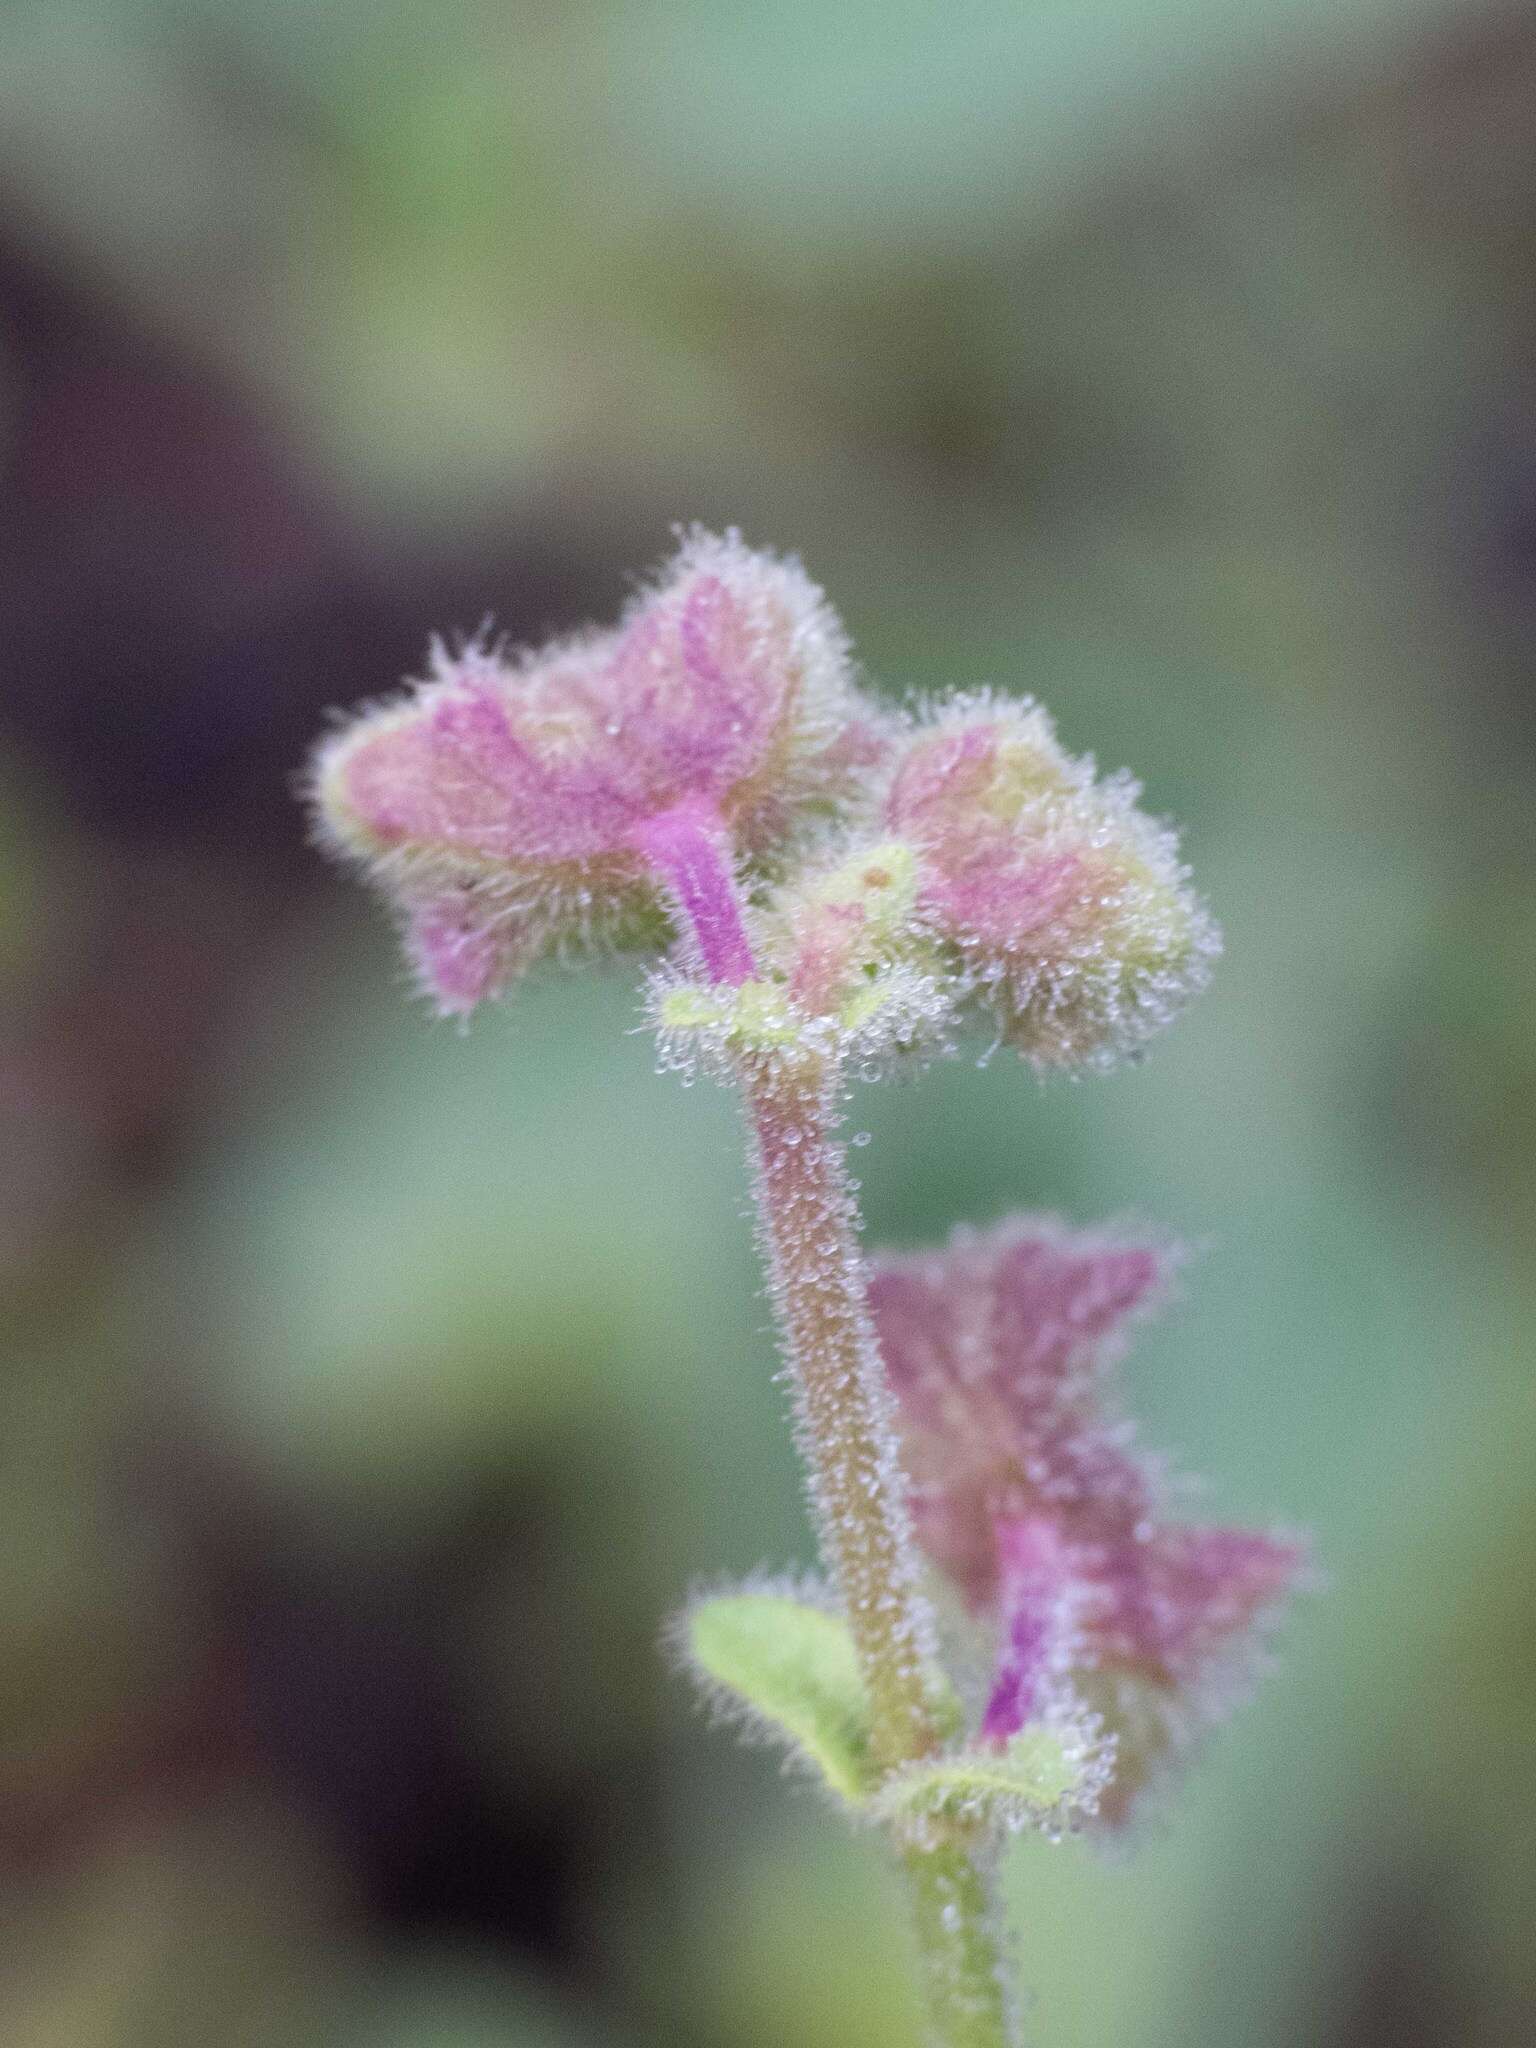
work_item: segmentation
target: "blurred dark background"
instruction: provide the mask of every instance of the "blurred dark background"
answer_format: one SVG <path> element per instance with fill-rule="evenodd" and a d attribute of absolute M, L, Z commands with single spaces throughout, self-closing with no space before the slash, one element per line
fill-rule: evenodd
<path fill-rule="evenodd" d="M 1153 809 L 1175 813 L 1230 945 L 1214 991 L 1143 1068 L 1071 1089 L 963 1061 L 855 1102 L 871 1235 L 909 1243 L 1019 1204 L 1150 1218 L 1203 1246 L 1180 1304 L 1128 1368 L 1145 1433 L 1212 1478 L 1208 1511 L 1310 1524 L 1332 1579 L 1291 1630 L 1278 1672 L 1127 1861 L 1028 1844 L 1013 1871 L 1038 2037 L 1051 2048 L 1509 2048 L 1536 2038 L 1536 1397 L 1536 832 L 1536 9 L 1459 0 L 753 0 L 439 0 L 3 0 L 0 35 L 0 2036 L 10 2048 L 903 2048 L 914 2039 L 898 1906 L 866 1848 L 697 1718 L 655 1650 L 660 1621 L 694 1576 L 808 1555 L 726 1099 L 655 1076 L 628 973 L 541 983 L 461 1037 L 406 1001 L 383 918 L 309 850 L 291 783 L 325 715 L 419 668 L 428 633 L 495 622 L 518 639 L 610 615 L 683 518 L 798 550 L 840 603 L 873 676 L 896 691 L 990 682 L 1043 695 L 1071 744 L 1144 775 Z"/>

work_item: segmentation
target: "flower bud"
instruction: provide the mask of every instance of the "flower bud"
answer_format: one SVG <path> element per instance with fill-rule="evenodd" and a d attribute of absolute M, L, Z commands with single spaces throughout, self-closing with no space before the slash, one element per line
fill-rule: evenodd
<path fill-rule="evenodd" d="M 366 865 L 404 914 L 408 947 L 426 986 L 444 1010 L 465 1011 L 543 953 L 573 941 L 658 945 L 667 937 L 667 893 L 659 886 L 646 835 L 657 819 L 676 813 L 718 827 L 731 857 L 769 868 L 857 801 L 884 746 L 878 719 L 855 690 L 845 638 L 834 614 L 798 565 L 695 530 L 654 588 L 640 595 L 616 629 L 579 636 L 514 660 L 484 645 L 433 650 L 431 675 L 399 701 L 358 714 L 318 752 L 312 783 L 321 837 L 337 851 Z"/>
<path fill-rule="evenodd" d="M 688 1071 L 700 1065 L 727 1075 L 737 1055 L 809 1054 L 833 1061 L 848 1058 L 865 1074 L 890 1061 L 930 1052 L 943 1043 L 953 1003 L 952 978 L 914 913 L 917 872 L 914 849 L 897 840 L 849 845 L 844 838 L 830 867 L 807 866 L 794 873 L 749 915 L 755 972 L 733 986 L 681 978 L 670 964 L 652 978 L 649 1007 L 667 1062 Z"/>
<path fill-rule="evenodd" d="M 1109 1064 L 1153 1036 L 1203 983 L 1219 944 L 1214 925 L 1188 888 L 1173 834 L 1137 809 L 1138 786 L 1126 776 L 1096 783 L 1092 763 L 1065 755 L 1041 707 L 971 698 L 955 700 L 912 733 L 897 755 L 884 809 L 885 824 L 919 849 L 918 909 L 929 930 L 953 957 L 973 997 L 995 1013 L 1003 1039 L 1040 1068 Z"/>
<path fill-rule="evenodd" d="M 781 946 L 791 998 L 810 1015 L 832 1015 L 856 993 L 858 984 L 885 964 L 904 946 L 910 931 L 916 898 L 917 874 L 913 848 L 892 840 L 857 849 L 833 868 L 784 893 L 776 906 L 785 929 Z"/>

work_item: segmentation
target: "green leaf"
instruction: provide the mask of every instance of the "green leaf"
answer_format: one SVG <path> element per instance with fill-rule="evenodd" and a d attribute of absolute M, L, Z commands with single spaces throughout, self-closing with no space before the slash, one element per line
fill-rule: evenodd
<path fill-rule="evenodd" d="M 783 1590 L 726 1592 L 699 1600 L 684 1614 L 680 1636 L 688 1661 L 713 1696 L 752 1727 L 784 1741 L 812 1760 L 829 1786 L 850 1804 L 862 1805 L 874 1786 L 874 1772 L 869 1756 L 869 1708 L 847 1624 L 838 1614 Z"/>
<path fill-rule="evenodd" d="M 868 1799 L 870 1815 L 903 1829 L 921 1831 L 925 1824 L 938 1819 L 989 1821 L 1011 1831 L 1060 1819 L 1073 1805 L 1090 1803 L 1090 1795 L 1098 1789 L 1104 1766 L 1100 1752 L 1074 1727 L 1038 1724 L 1023 1728 L 1002 1751 L 968 1750 L 935 1760 L 907 1766 L 888 1777 Z"/>

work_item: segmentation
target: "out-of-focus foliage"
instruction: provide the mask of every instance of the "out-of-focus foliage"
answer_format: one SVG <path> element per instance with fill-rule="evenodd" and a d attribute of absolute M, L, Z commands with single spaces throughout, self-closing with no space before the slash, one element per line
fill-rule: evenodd
<path fill-rule="evenodd" d="M 1535 1397 L 1535 631 L 1536 20 L 1477 0 L 1183 0 L 708 8 L 690 0 L 266 6 L 243 0 L 14 0 L 0 12 L 0 1881 L 0 2038 L 21 2048 L 626 2048 L 893 2048 L 914 2038 L 897 1894 L 877 1860 L 763 1757 L 708 1734 L 655 1636 L 695 1577 L 806 1561 L 806 1541 L 725 1096 L 657 1076 L 628 980 L 539 981 L 462 1037 L 405 999 L 383 924 L 304 850 L 289 783 L 327 707 L 390 689 L 435 629 L 474 631 L 488 612 L 518 640 L 609 615 L 687 517 L 804 552 L 881 685 L 1036 691 L 1073 747 L 1134 767 L 1170 815 L 1228 940 L 1212 990 L 1142 1068 L 1042 1091 L 1010 1062 L 954 1063 L 850 1103 L 872 1237 L 908 1245 L 1021 1206 L 1145 1218 L 1205 1248 L 1130 1373 L 1146 1437 L 1215 1479 L 1202 1513 L 1309 1525 L 1328 1574 L 1269 1681 L 1123 1863 L 1030 1842 L 1012 1869 L 1037 2035 L 1053 2048 L 1512 2043 L 1536 2032 L 1528 1901 L 1536 1892 Z"/>

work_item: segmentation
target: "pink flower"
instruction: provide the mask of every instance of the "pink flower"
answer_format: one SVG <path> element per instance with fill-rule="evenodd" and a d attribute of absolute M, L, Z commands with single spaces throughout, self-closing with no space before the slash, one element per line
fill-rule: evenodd
<path fill-rule="evenodd" d="M 883 823 L 917 848 L 921 867 L 919 909 L 931 933 L 952 951 L 976 998 L 995 1013 L 1004 1038 L 1039 1067 L 1108 1063 L 1151 1037 L 1202 984 L 1218 945 L 1215 928 L 1188 889 L 1173 834 L 1136 809 L 1137 786 L 1125 776 L 1096 783 L 1092 763 L 1066 756 L 1040 706 L 974 698 L 956 700 L 914 731 L 898 752 Z"/>
<path fill-rule="evenodd" d="M 1167 1250 L 1109 1236 L 1070 1232 L 1049 1220 L 1016 1217 L 988 1233 L 959 1232 L 945 1251 L 877 1261 L 870 1294 L 881 1347 L 900 1407 L 919 1538 L 973 1611 L 996 1624 L 1001 1654 L 980 1733 L 1003 1741 L 1037 1711 L 1064 1677 L 1102 1713 L 1120 1741 L 1119 1771 L 1100 1814 L 1118 1820 L 1158 1757 L 1218 1710 L 1257 1627 L 1295 1587 L 1305 1562 L 1300 1544 L 1272 1533 L 1164 1521 L 1162 1467 L 1137 1449 L 1108 1397 L 1108 1369 L 1123 1347 L 1127 1327 L 1159 1298 L 1173 1258 Z"/>
<path fill-rule="evenodd" d="M 776 858 L 851 803 L 883 745 L 877 719 L 855 691 L 845 638 L 834 614 L 798 565 L 695 530 L 657 584 L 638 598 L 616 629 L 585 634 L 515 660 L 480 645 L 453 656 L 436 647 L 430 677 L 397 702 L 360 713 L 320 750 L 313 779 L 323 838 L 370 869 L 404 915 L 407 948 L 442 1009 L 464 1012 L 543 952 L 575 939 L 654 945 L 666 940 L 669 893 L 658 882 L 661 857 L 683 864 L 710 846 L 725 863 Z"/>

